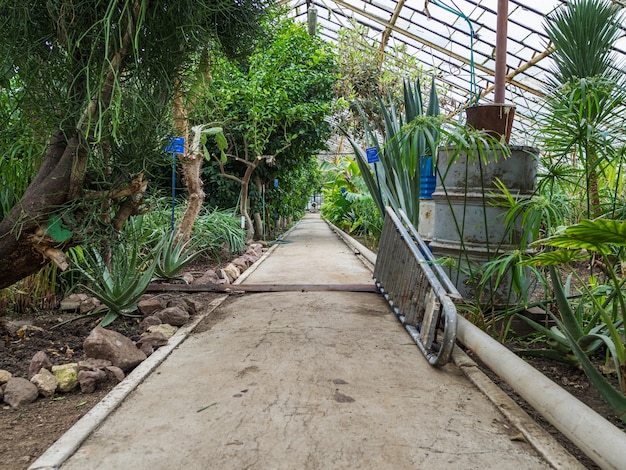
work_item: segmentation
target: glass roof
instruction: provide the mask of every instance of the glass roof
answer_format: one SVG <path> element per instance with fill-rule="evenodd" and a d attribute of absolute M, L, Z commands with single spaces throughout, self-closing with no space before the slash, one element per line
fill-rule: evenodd
<path fill-rule="evenodd" d="M 308 9 L 317 9 L 318 33 L 327 41 L 336 42 L 340 29 L 361 25 L 368 27 L 368 41 L 387 51 L 399 45 L 405 45 L 407 53 L 415 58 L 433 73 L 439 85 L 445 86 L 452 107 L 448 111 L 455 115 L 469 104 L 474 82 L 480 96 L 479 102 L 488 103 L 494 101 L 495 52 L 498 0 L 281 0 L 291 8 L 292 15 L 299 21 L 306 22 Z M 552 67 L 549 41 L 543 27 L 544 17 L 568 0 L 508 0 L 506 75 L 506 102 L 516 104 L 516 114 L 512 143 L 521 144 L 534 144 L 531 124 L 541 105 L 547 86 L 546 77 Z M 623 35 L 615 47 L 618 55 L 626 55 L 626 39 Z M 623 0 L 613 1 L 626 7 Z"/>

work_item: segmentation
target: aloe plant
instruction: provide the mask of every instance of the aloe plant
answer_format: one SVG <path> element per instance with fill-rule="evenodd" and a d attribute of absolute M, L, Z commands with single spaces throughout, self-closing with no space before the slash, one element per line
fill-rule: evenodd
<path fill-rule="evenodd" d="M 121 316 L 130 316 L 137 308 L 137 303 L 146 290 L 148 285 L 152 278 L 157 264 L 153 261 L 146 266 L 139 256 L 139 250 L 136 245 L 129 248 L 119 245 L 112 258 L 111 265 L 107 265 L 98 251 L 94 249 L 88 252 L 78 250 L 76 269 L 80 271 L 89 282 L 82 286 L 105 305 L 109 311 L 100 322 L 99 326 L 106 327 Z M 93 315 L 101 313 L 97 312 Z"/>
<path fill-rule="evenodd" d="M 201 255 L 207 250 L 198 249 L 199 242 L 184 241 L 180 238 L 177 238 L 175 232 L 169 232 L 163 239 L 157 252 L 156 260 L 155 273 L 159 278 L 170 279 L 174 279 L 182 269 Z"/>

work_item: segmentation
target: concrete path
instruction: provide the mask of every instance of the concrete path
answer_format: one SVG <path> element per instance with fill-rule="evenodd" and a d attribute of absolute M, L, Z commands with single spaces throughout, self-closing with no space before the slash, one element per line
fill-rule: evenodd
<path fill-rule="evenodd" d="M 231 296 L 198 326 L 188 339 L 142 382 L 62 466 L 62 470 L 81 469 L 395 469 L 529 469 L 550 468 L 526 442 L 511 439 L 517 432 L 453 364 L 440 369 L 431 368 L 378 294 L 338 292 L 280 292 Z M 245 281 L 249 283 L 342 283 L 351 284 L 372 283 L 371 274 L 317 215 L 309 214 Z"/>

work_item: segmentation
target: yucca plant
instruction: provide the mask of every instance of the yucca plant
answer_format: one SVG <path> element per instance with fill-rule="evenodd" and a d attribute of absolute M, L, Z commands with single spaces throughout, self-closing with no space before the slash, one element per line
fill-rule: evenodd
<path fill-rule="evenodd" d="M 623 122 L 625 113 L 626 87 L 623 64 L 616 62 L 613 46 L 621 35 L 622 9 L 608 0 L 572 0 L 546 18 L 545 29 L 555 49 L 551 56 L 555 64 L 547 93 L 546 104 L 541 114 L 542 128 L 542 146 L 547 155 L 544 164 L 552 174 L 562 174 L 561 178 L 570 188 L 572 192 L 584 194 L 585 200 L 583 217 L 594 218 L 602 214 L 602 188 L 621 185 L 620 179 L 609 180 L 610 168 L 624 146 L 623 131 L 615 124 Z"/>

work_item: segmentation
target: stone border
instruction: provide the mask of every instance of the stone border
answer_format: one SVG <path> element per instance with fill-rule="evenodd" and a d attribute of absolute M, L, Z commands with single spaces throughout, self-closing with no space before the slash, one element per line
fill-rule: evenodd
<path fill-rule="evenodd" d="M 28 470 L 58 470 L 65 461 L 71 457 L 80 446 L 111 413 L 116 410 L 126 397 L 138 386 L 191 334 L 198 324 L 213 312 L 228 298 L 228 293 L 218 297 L 209 303 L 204 312 L 182 327 L 168 340 L 168 344 L 159 348 L 145 360 L 141 363 L 117 385 L 99 402 L 56 441 L 28 467 Z M 255 271 L 258 267 L 280 244 L 275 244 L 266 251 L 260 258 L 232 283 L 239 284 Z M 290 233 L 299 224 L 297 223 L 286 232 L 278 240 Z"/>

